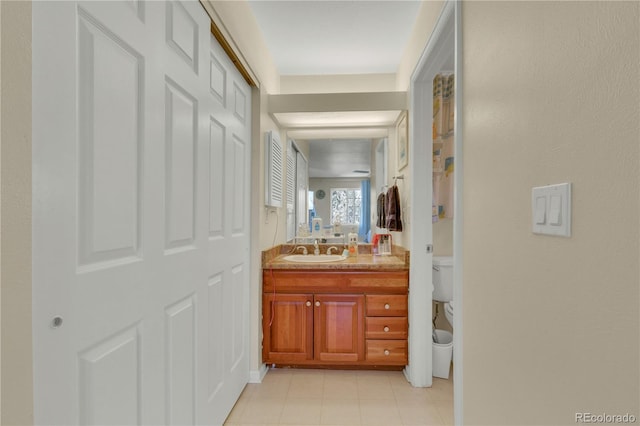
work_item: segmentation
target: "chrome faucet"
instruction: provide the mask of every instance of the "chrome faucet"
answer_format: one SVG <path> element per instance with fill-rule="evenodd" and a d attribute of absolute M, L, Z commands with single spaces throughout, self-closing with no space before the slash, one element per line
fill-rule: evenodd
<path fill-rule="evenodd" d="M 308 253 L 307 249 L 305 249 L 307 248 L 303 246 L 299 246 L 295 248 L 294 251 L 299 251 L 297 250 L 302 249 L 302 251 L 303 255 L 307 255 Z"/>
<path fill-rule="evenodd" d="M 332 250 L 338 251 L 338 248 L 334 246 L 332 246 L 327 249 L 327 255 L 331 255 L 332 254 Z"/>
<path fill-rule="evenodd" d="M 315 239 L 314 244 L 314 255 L 317 256 L 320 254 L 319 245 L 318 246 L 318 241 L 319 240 Z"/>

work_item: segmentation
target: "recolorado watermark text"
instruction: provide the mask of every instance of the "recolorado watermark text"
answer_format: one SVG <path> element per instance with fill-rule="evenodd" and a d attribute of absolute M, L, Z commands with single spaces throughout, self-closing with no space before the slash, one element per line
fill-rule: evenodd
<path fill-rule="evenodd" d="M 600 414 L 588 413 L 584 412 L 582 413 L 575 413 L 575 422 L 578 423 L 611 424 L 615 424 L 636 423 L 637 419 L 635 415 L 627 413 L 625 414 L 608 414 L 604 413 Z"/>

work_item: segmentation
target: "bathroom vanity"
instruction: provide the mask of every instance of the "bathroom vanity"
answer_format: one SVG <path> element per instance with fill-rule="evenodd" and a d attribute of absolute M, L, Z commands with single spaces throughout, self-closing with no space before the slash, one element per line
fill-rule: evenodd
<path fill-rule="evenodd" d="M 409 253 L 399 249 L 393 256 L 374 256 L 364 250 L 358 257 L 330 262 L 315 262 L 311 258 L 307 263 L 304 259 L 294 262 L 283 260 L 295 247 L 284 245 L 263 252 L 263 362 L 270 364 L 321 367 L 342 366 L 379 368 L 401 368 L 407 364 L 408 311 L 407 306 L 408 295 Z M 320 249 L 323 254 L 327 246 Z"/>

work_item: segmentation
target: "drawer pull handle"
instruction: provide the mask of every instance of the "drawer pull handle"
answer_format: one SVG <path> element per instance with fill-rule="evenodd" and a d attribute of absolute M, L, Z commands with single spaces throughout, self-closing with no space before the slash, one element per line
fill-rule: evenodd
<path fill-rule="evenodd" d="M 391 309 L 390 308 L 390 303 L 389 305 L 388 303 L 384 305 L 384 308 L 387 310 Z"/>
<path fill-rule="evenodd" d="M 385 326 L 383 330 L 385 331 L 383 332 L 389 332 L 390 330 L 391 329 L 387 326 Z"/>
<path fill-rule="evenodd" d="M 307 307 L 309 307 L 313 304 L 309 301 L 307 301 L 306 304 Z"/>
<path fill-rule="evenodd" d="M 390 354 L 390 351 L 387 349 L 384 350 L 384 355 L 387 356 L 391 355 Z"/>
<path fill-rule="evenodd" d="M 319 307 L 320 306 L 320 302 L 318 301 L 316 301 L 315 304 L 316 307 Z"/>

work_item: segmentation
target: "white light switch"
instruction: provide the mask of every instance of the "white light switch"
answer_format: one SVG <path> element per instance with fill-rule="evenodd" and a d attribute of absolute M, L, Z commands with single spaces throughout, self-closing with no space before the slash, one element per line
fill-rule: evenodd
<path fill-rule="evenodd" d="M 532 193 L 532 229 L 534 233 L 569 237 L 571 234 L 571 183 L 559 184 L 533 188 Z"/>
<path fill-rule="evenodd" d="M 541 196 L 536 198 L 535 203 L 534 223 L 540 225 L 545 224 L 546 220 L 546 198 Z"/>
<path fill-rule="evenodd" d="M 550 196 L 550 202 L 549 221 L 550 225 L 556 226 L 560 226 L 562 223 L 561 217 L 562 207 L 562 197 L 556 194 Z"/>

